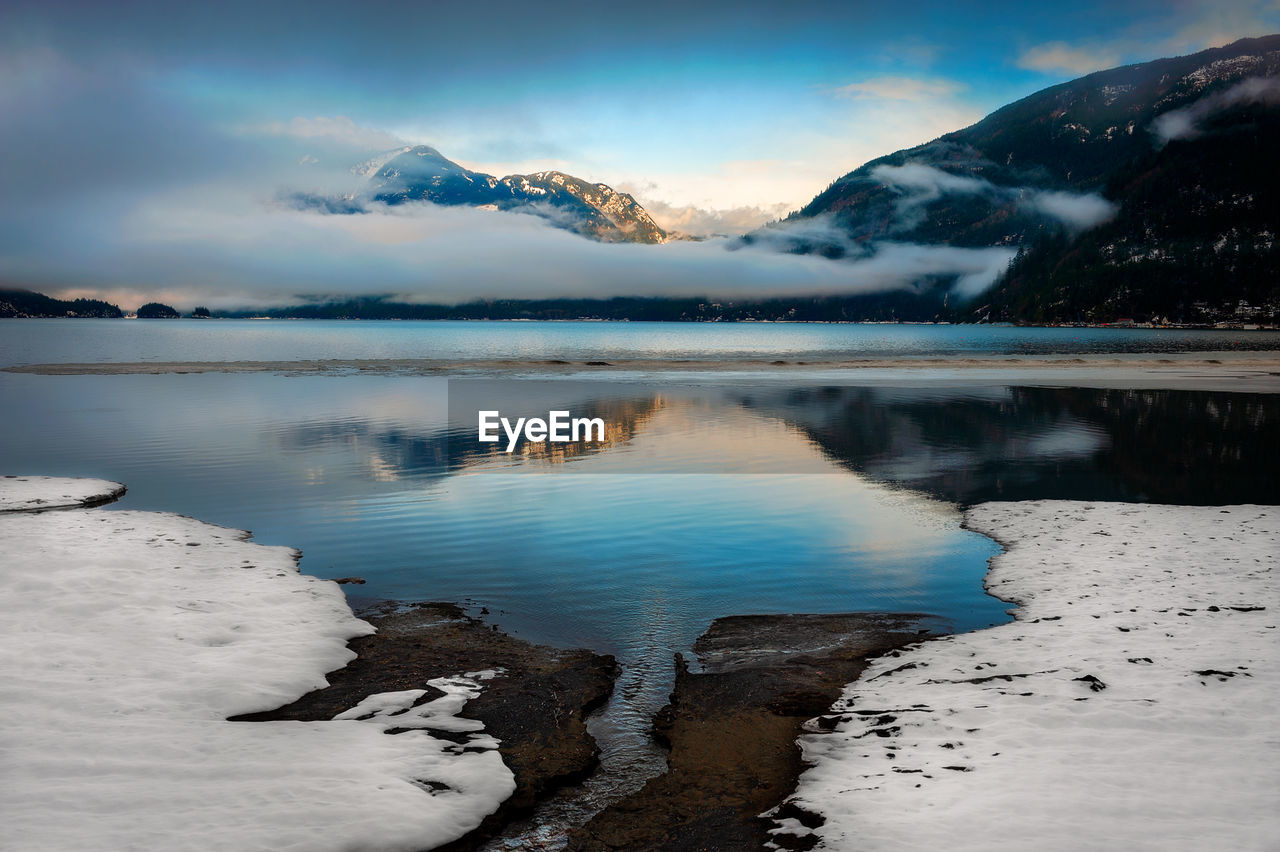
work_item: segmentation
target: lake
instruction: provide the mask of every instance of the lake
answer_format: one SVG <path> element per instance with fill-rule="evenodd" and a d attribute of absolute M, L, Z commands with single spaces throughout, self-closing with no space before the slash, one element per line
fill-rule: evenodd
<path fill-rule="evenodd" d="M 44 376 L 0 372 L 0 472 L 95 477 L 124 481 L 130 490 L 117 507 L 177 512 L 255 533 L 256 541 L 301 548 L 303 571 L 323 577 L 362 577 L 364 586 L 344 586 L 356 607 L 384 599 L 459 601 L 513 634 L 541 642 L 614 653 L 625 666 L 615 700 L 597 723 L 611 771 L 661 762 L 644 733 L 673 682 L 672 654 L 686 650 L 715 617 L 733 614 L 889 610 L 933 613 L 968 631 L 1005 620 L 1007 604 L 985 595 L 981 582 L 996 543 L 961 528 L 960 506 L 991 500 L 1058 498 L 1209 504 L 1276 501 L 1280 472 L 1278 395 L 1197 390 L 1050 387 L 1001 383 L 858 383 L 858 373 L 739 375 L 731 371 L 657 382 L 645 376 L 531 383 L 496 376 L 463 383 L 445 376 L 248 373 Z M 933 326 L 677 325 L 630 323 L 418 323 L 40 320 L 0 322 L 0 363 L 428 358 L 449 360 L 642 358 L 735 360 L 1023 354 L 1051 355 L 1266 351 L 1280 348 L 1276 333 Z M 465 391 L 534 406 L 564 403 L 607 420 L 612 441 L 557 459 L 517 454 L 505 458 L 457 449 L 464 426 L 449 406 Z"/>
<path fill-rule="evenodd" d="M 152 321 L 50 319 L 46 320 L 0 320 L 0 366 L 53 362 L 203 361 L 424 358 L 456 361 L 502 359 L 627 360 L 631 359 L 784 360 L 825 361 L 846 358 L 947 357 L 961 355 L 1049 355 L 1178 353 L 1195 351 L 1242 352 L 1280 349 L 1280 332 L 1159 329 L 1083 328 L 1025 328 L 991 325 L 553 322 L 470 322 L 182 320 Z"/>

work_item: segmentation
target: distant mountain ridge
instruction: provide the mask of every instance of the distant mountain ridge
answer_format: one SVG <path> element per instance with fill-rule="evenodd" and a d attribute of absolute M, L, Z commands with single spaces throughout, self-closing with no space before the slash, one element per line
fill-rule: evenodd
<path fill-rule="evenodd" d="M 118 306 L 104 301 L 89 299 L 61 300 L 28 290 L 20 289 L 0 288 L 0 318 L 118 318 L 124 315 Z"/>
<path fill-rule="evenodd" d="M 838 179 L 774 230 L 765 229 L 746 238 L 783 237 L 791 251 L 841 257 L 868 250 L 878 240 L 978 248 L 1004 246 L 1020 251 L 1011 270 L 965 318 L 1034 321 L 1109 321 L 1125 317 L 1203 321 L 1239 316 L 1242 303 L 1250 318 L 1274 321 L 1280 309 L 1276 234 L 1280 229 L 1280 198 L 1274 152 L 1280 150 L 1280 34 L 1187 55 L 1102 71 L 1036 93 L 1000 109 L 970 127 L 872 161 Z M 829 234 L 800 225 L 829 225 Z"/>
<path fill-rule="evenodd" d="M 416 201 L 448 206 L 466 206 L 538 215 L 556 226 L 601 242 L 662 243 L 670 237 L 631 195 L 554 170 L 499 177 L 467 169 L 428 145 L 404 148 L 374 171 L 366 191 L 358 196 L 340 199 L 299 195 L 292 196 L 297 203 L 335 213 L 362 213 L 366 200 L 394 206 Z"/>

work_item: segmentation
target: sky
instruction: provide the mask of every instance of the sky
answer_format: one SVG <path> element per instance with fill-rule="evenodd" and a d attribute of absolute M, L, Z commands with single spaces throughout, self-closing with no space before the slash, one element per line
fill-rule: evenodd
<path fill-rule="evenodd" d="M 442 300 L 479 296 L 637 291 L 676 276 L 709 276 L 763 289 L 790 287 L 855 290 L 884 283 L 808 262 L 705 255 L 691 246 L 595 246 L 526 216 L 420 210 L 340 223 L 275 203 L 282 191 L 351 192 L 364 180 L 352 167 L 398 146 L 428 143 L 467 167 L 497 175 L 555 169 L 631 192 L 664 226 L 694 233 L 741 233 L 800 207 L 833 180 L 875 157 L 968 125 L 1004 103 L 1094 70 L 1188 52 L 1280 30 L 1280 1 L 1012 3 L 712 2 L 364 2 L 88 2 L 4 0 L 0 18 L 0 282 L 63 295 L 110 295 L 128 306 L 157 294 L 188 305 L 286 301 L 303 292 L 386 292 Z M 463 247 L 494 246 L 481 263 Z"/>

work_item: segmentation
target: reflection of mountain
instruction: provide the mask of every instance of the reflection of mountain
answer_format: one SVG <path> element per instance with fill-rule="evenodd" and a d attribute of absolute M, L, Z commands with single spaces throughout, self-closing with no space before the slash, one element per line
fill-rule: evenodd
<path fill-rule="evenodd" d="M 505 453 L 506 437 L 497 444 L 477 442 L 475 430 L 454 430 L 450 437 L 450 457 L 453 467 L 469 467 L 496 463 L 508 465 L 514 462 L 533 464 L 562 464 L 576 458 L 599 453 L 628 444 L 645 423 L 667 404 L 660 392 L 631 398 L 600 398 L 578 404 L 573 411 L 573 417 L 600 418 L 605 422 L 604 441 L 574 441 L 562 443 L 520 441 L 511 454 Z M 528 415 L 546 417 L 546 408 Z"/>
<path fill-rule="evenodd" d="M 1079 499 L 1192 504 L 1275 503 L 1280 496 L 1280 454 L 1275 451 L 1280 398 L 1268 395 L 1162 390 L 1110 390 L 1067 388 L 900 389 L 841 387 L 786 389 L 768 387 L 728 393 L 719 404 L 737 405 L 795 428 L 836 463 L 865 476 L 968 505 L 990 500 Z M 325 449 L 335 453 L 335 464 L 374 480 L 435 479 L 466 470 L 539 470 L 629 445 L 657 413 L 671 407 L 676 398 L 661 391 L 630 388 L 624 396 L 601 387 L 594 392 L 578 390 L 571 404 L 556 396 L 555 408 L 572 408 L 573 416 L 600 417 L 606 424 L 606 441 L 557 444 L 522 441 L 509 456 L 501 445 L 478 443 L 474 412 L 450 411 L 454 425 L 421 432 L 394 423 L 351 419 L 300 424 L 277 434 L 284 450 L 302 451 L 322 463 Z M 546 416 L 549 400 L 537 391 L 502 416 Z M 680 454 L 690 450 L 658 442 L 659 451 L 672 454 L 678 471 L 696 463 Z M 728 423 L 709 409 L 705 414 L 714 423 Z M 777 446 L 765 443 L 760 452 L 777 455 Z M 782 472 L 783 461 L 760 468 Z"/>
<path fill-rule="evenodd" d="M 1274 449 L 1280 415 L 1280 400 L 1266 395 L 1157 390 L 1112 390 L 1069 388 L 1007 388 L 998 393 L 930 390 L 911 391 L 835 387 L 753 395 L 747 404 L 795 424 L 837 462 L 875 479 L 903 485 L 967 505 L 989 500 L 1076 499 L 1161 502 L 1204 505 L 1250 502 L 1274 503 L 1280 494 L 1280 456 Z"/>
<path fill-rule="evenodd" d="M 374 480 L 437 479 L 462 470 L 499 463 L 561 464 L 577 457 L 600 453 L 629 443 L 646 422 L 666 404 L 663 396 L 657 393 L 629 398 L 606 398 L 582 401 L 575 406 L 574 415 L 605 420 L 605 440 L 601 442 L 537 443 L 522 441 L 510 455 L 494 445 L 477 443 L 475 428 L 439 428 L 423 432 L 389 422 L 354 419 L 300 423 L 276 433 L 282 450 L 307 452 L 314 457 L 328 449 L 344 455 L 342 464 L 353 465 Z M 546 408 L 529 416 L 545 416 Z"/>
<path fill-rule="evenodd" d="M 441 429 L 422 434 L 395 424 L 371 420 L 345 419 L 336 421 L 304 422 L 278 432 L 278 440 L 284 450 L 314 453 L 326 449 L 335 449 L 356 454 L 358 463 L 367 468 L 374 479 L 391 480 L 406 478 L 439 477 L 445 475 L 448 456 L 447 432 Z"/>

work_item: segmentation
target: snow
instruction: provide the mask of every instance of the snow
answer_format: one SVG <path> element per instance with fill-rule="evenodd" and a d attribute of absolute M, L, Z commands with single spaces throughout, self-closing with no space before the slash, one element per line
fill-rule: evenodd
<path fill-rule="evenodd" d="M 1201 66 L 1183 77 L 1180 82 L 1193 91 L 1200 91 L 1214 81 L 1241 76 L 1252 71 L 1262 64 L 1263 57 L 1251 55 L 1244 55 L 1226 59 L 1218 60 L 1205 66 Z"/>
<path fill-rule="evenodd" d="M 119 483 L 99 479 L 77 478 L 62 478 L 38 476 L 0 476 L 0 512 L 27 511 L 60 508 L 99 503 L 116 499 L 125 492 L 125 486 Z"/>
<path fill-rule="evenodd" d="M 228 722 L 227 716 L 274 708 L 326 683 L 323 675 L 352 659 L 346 641 L 374 629 L 352 615 L 337 584 L 299 574 L 293 549 L 252 544 L 247 535 L 172 514 L 69 508 L 62 511 L 0 514 L 0 684 L 0 804 L 5 848 L 52 850 L 419 850 L 450 841 L 475 827 L 514 790 L 514 779 L 478 723 L 453 717 L 495 672 L 476 672 L 426 683 L 406 704 L 404 695 L 367 697 L 355 717 L 323 722 Z M 40 494 L 25 480 L 0 479 L 0 503 L 60 498 L 84 481 L 47 479 Z M 431 730 L 464 732 L 438 739 Z"/>
<path fill-rule="evenodd" d="M 1014 623 L 926 642 L 875 661 L 834 707 L 835 731 L 802 736 L 803 756 L 813 765 L 802 776 L 793 802 L 826 818 L 814 831 L 820 849 L 900 850 L 1273 849 L 1280 834 L 1280 738 L 1275 733 L 1280 674 L 1276 624 L 1280 599 L 1280 507 L 1183 507 L 1047 501 L 980 505 L 966 513 L 968 526 L 1002 541 L 1008 550 L 993 559 L 987 582 L 993 595 L 1019 603 Z"/>

